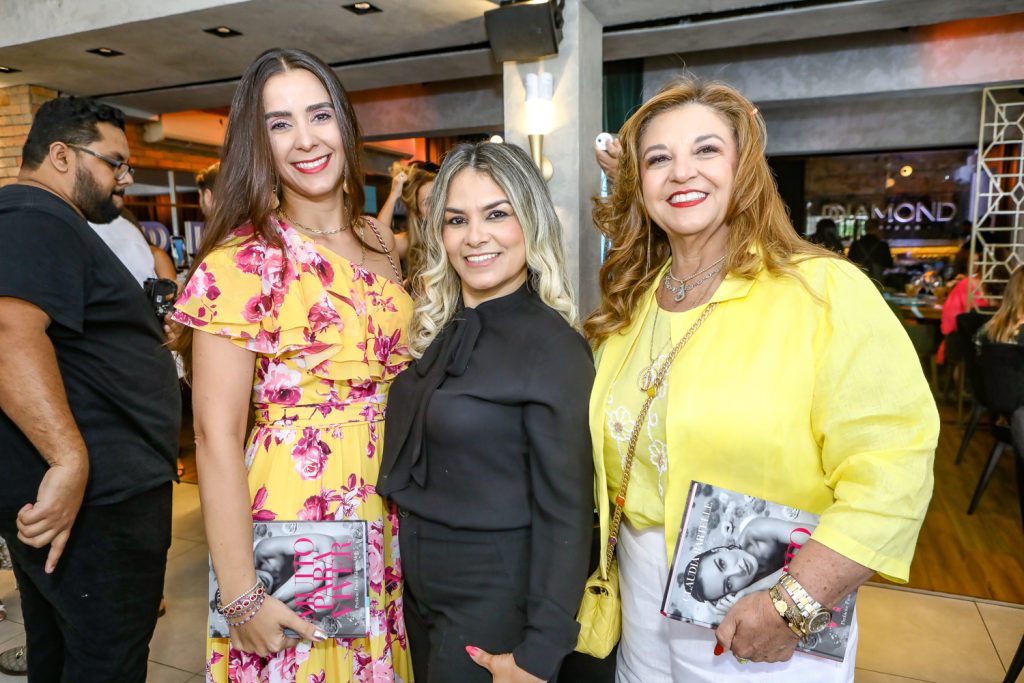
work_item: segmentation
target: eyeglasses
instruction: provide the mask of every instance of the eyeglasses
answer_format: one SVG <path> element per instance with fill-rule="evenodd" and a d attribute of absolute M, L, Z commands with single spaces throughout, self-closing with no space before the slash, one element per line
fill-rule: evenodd
<path fill-rule="evenodd" d="M 126 162 L 112 158 L 80 145 L 67 143 L 69 147 L 88 154 L 97 158 L 109 165 L 113 171 L 115 180 L 120 181 L 130 174 L 134 176 L 135 169 Z"/>

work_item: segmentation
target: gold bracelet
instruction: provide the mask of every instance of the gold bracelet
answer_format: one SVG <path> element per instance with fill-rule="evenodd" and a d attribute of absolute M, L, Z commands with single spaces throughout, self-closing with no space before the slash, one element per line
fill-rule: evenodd
<path fill-rule="evenodd" d="M 779 584 L 778 583 L 769 588 L 768 592 L 774 606 L 779 615 L 793 633 L 798 639 L 802 639 L 806 636 L 802 628 L 803 619 L 796 607 L 791 605 L 783 598 Z"/>

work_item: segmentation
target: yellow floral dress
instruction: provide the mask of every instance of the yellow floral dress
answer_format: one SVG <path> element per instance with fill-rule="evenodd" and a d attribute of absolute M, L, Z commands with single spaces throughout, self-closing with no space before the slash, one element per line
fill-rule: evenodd
<path fill-rule="evenodd" d="M 368 563 L 370 630 L 368 638 L 331 640 L 315 645 L 306 642 L 267 658 L 231 650 L 227 639 L 207 639 L 207 681 L 306 683 L 412 681 L 403 616 L 397 517 L 375 490 L 382 447 L 384 413 L 391 380 L 410 363 L 406 336 L 413 303 L 399 283 L 368 271 L 305 238 L 288 224 L 271 219 L 282 238 L 284 249 L 268 245 L 248 224 L 240 227 L 199 265 L 176 303 L 173 319 L 197 330 L 220 335 L 257 354 L 252 396 L 256 421 L 244 451 L 255 521 L 284 520 L 363 519 L 369 524 Z"/>

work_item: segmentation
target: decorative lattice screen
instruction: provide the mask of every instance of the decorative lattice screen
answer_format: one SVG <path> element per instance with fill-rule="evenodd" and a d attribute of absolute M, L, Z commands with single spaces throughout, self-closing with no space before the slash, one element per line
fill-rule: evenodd
<path fill-rule="evenodd" d="M 983 97 L 972 213 L 974 225 L 972 235 L 972 272 L 978 272 L 991 305 L 999 303 L 1001 290 L 1014 270 L 1024 264 L 1024 84 L 986 89 Z"/>

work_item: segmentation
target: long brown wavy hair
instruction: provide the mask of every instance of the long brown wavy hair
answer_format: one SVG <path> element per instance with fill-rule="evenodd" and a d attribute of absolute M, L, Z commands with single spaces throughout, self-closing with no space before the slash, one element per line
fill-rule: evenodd
<path fill-rule="evenodd" d="M 344 153 L 344 202 L 345 218 L 350 228 L 363 220 L 361 215 L 365 200 L 363 185 L 364 177 L 360 161 L 361 137 L 358 122 L 346 92 L 332 69 L 315 55 L 299 49 L 272 48 L 262 53 L 251 63 L 242 77 L 233 97 L 221 155 L 214 207 L 203 233 L 203 237 L 188 277 L 209 254 L 224 243 L 233 229 L 248 222 L 254 227 L 254 238 L 279 248 L 283 247 L 282 240 L 269 219 L 279 203 L 280 182 L 276 172 L 263 105 L 263 90 L 268 80 L 275 75 L 299 69 L 308 71 L 318 78 L 329 94 L 340 131 Z M 182 354 L 187 371 L 190 371 L 192 330 L 186 327 L 170 346 Z M 364 242 L 356 230 L 352 234 L 369 250 L 381 253 L 380 246 Z"/>
<path fill-rule="evenodd" d="M 611 196 L 605 200 L 596 197 L 593 218 L 598 230 L 608 238 L 612 246 L 600 271 L 601 303 L 584 323 L 584 333 L 593 346 L 630 326 L 639 301 L 654 283 L 661 268 L 672 255 L 665 231 L 654 227 L 643 200 L 638 163 L 640 139 L 653 119 L 663 113 L 690 104 L 699 104 L 714 110 L 730 125 L 738 150 L 738 164 L 725 220 L 729 228 L 725 269 L 730 275 L 752 278 L 763 268 L 773 273 L 784 273 L 802 280 L 794 265 L 805 258 L 835 256 L 829 252 L 807 242 L 794 230 L 765 157 L 766 133 L 764 120 L 755 106 L 738 91 L 725 83 L 685 76 L 670 81 L 630 117 L 619 132 L 622 148 L 617 176 Z"/>
<path fill-rule="evenodd" d="M 1006 343 L 1013 343 L 1018 328 L 1024 321 L 1024 266 L 1020 266 L 1012 274 L 1007 284 L 1000 307 L 990 320 L 986 323 L 984 328 L 986 336 L 993 342 Z"/>

